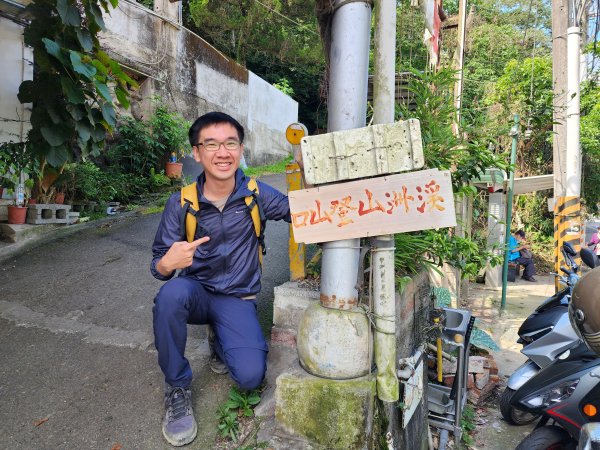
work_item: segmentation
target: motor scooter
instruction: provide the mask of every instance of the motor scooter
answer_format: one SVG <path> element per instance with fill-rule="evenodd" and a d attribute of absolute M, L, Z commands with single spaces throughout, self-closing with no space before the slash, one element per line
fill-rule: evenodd
<path fill-rule="evenodd" d="M 533 421 L 538 417 L 528 412 L 517 409 L 512 406 L 511 400 L 516 391 L 532 378 L 543 368 L 553 363 L 560 354 L 579 343 L 579 337 L 571 325 L 568 315 L 568 306 L 573 286 L 579 279 L 579 267 L 572 258 L 577 254 L 569 243 L 564 243 L 561 250 L 568 267 L 560 267 L 564 275 L 554 274 L 565 287 L 539 305 L 533 313 L 526 319 L 518 330 L 519 338 L 517 342 L 525 345 L 521 352 L 529 358 L 507 379 L 507 385 L 500 398 L 500 410 L 503 417 L 506 421 L 514 425 L 523 425 Z M 583 248 L 579 254 L 586 265 L 592 268 L 596 266 L 596 258 L 590 250 Z"/>
<path fill-rule="evenodd" d="M 588 423 L 600 421 L 600 358 L 582 342 L 576 346 L 562 353 L 555 362 L 543 369 L 533 378 L 524 384 L 513 396 L 511 402 L 516 408 L 534 415 L 541 415 L 540 420 L 531 434 L 521 441 L 515 450 L 546 450 L 575 449 L 583 426 Z"/>

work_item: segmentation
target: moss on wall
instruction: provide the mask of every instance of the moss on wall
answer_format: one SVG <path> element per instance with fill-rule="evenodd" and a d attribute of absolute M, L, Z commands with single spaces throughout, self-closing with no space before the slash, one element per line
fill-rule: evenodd
<path fill-rule="evenodd" d="M 375 393 L 375 380 L 366 377 L 354 380 L 339 381 L 316 378 L 299 378 L 284 374 L 277 379 L 277 397 L 276 419 L 288 432 L 303 436 L 320 448 L 349 450 L 366 448 L 370 433 Z"/>

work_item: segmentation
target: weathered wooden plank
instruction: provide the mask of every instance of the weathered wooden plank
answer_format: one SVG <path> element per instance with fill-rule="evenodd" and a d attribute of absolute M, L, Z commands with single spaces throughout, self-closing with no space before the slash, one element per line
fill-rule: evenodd
<path fill-rule="evenodd" d="M 314 185 L 389 174 L 422 168 L 424 163 L 419 120 L 413 119 L 390 124 L 380 124 L 362 128 L 329 133 L 313 136 L 308 136 L 302 139 L 301 146 L 305 178 L 308 183 Z"/>
<path fill-rule="evenodd" d="M 292 228 L 295 241 L 307 243 L 324 242 L 337 240 L 455 226 L 456 222 L 450 171 L 427 170 L 367 179 L 290 192 L 289 199 L 292 216 Z"/>

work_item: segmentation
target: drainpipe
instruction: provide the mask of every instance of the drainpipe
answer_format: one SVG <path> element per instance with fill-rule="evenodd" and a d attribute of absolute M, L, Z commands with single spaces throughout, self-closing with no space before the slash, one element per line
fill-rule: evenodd
<path fill-rule="evenodd" d="M 367 1 L 347 2 L 336 0 L 333 8 L 338 8 L 333 15 L 331 29 L 330 64 L 328 102 L 328 132 L 338 131 L 364 127 L 366 123 L 367 91 L 371 14 L 371 7 Z M 360 239 L 347 239 L 323 244 L 320 300 L 323 306 L 343 310 L 349 310 L 356 306 L 358 301 L 357 279 L 360 251 Z"/>
<path fill-rule="evenodd" d="M 399 383 L 396 375 L 395 298 L 394 249 L 394 235 L 377 236 L 372 241 L 373 293 L 376 328 L 374 338 L 375 361 L 377 366 L 377 394 L 379 399 L 386 402 L 396 402 L 399 398 Z M 375 9 L 375 34 L 373 92 L 374 109 L 373 124 L 393 123 L 395 117 L 395 57 L 396 35 L 396 6 L 394 0 L 378 0 Z"/>

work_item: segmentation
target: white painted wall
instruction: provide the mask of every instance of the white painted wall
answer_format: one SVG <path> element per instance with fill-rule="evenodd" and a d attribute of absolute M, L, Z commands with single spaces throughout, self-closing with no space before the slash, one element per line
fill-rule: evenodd
<path fill-rule="evenodd" d="M 248 147 L 253 160 L 259 162 L 265 162 L 270 159 L 286 157 L 292 149 L 285 137 L 285 131 L 288 126 L 298 120 L 298 103 L 261 78 L 249 71 L 248 84 L 249 97 L 247 119 L 249 131 Z"/>
<path fill-rule="evenodd" d="M 229 77 L 218 71 L 196 60 L 196 83 L 195 85 L 197 96 L 215 105 L 222 111 L 234 117 L 241 122 L 245 122 L 247 114 L 249 102 L 249 93 L 248 84 Z"/>
<path fill-rule="evenodd" d="M 0 53 L 2 61 L 2 70 L 0 70 L 0 142 L 16 141 L 23 141 L 29 129 L 30 105 L 22 105 L 17 98 L 18 88 L 22 81 L 32 79 L 33 75 L 33 57 L 31 49 L 24 46 L 23 39 L 23 27 L 5 17 L 0 17 Z"/>
<path fill-rule="evenodd" d="M 167 5 L 165 0 L 155 1 L 155 12 L 135 3 L 120 1 L 118 7 L 105 17 L 107 31 L 100 36 L 101 43 L 111 56 L 123 64 L 149 76 L 138 93 L 146 97 L 132 104 L 132 110 L 142 111 L 136 116 L 147 117 L 151 104 L 147 98 L 156 94 L 191 122 L 205 112 L 217 110 L 233 115 L 245 128 L 247 137 L 245 158 L 249 165 L 256 165 L 280 159 L 291 152 L 291 145 L 285 140 L 285 130 L 290 123 L 297 122 L 298 106 L 297 102 L 222 54 L 196 35 L 173 21 L 175 10 L 164 12 L 170 17 L 164 18 L 158 13 Z"/>

